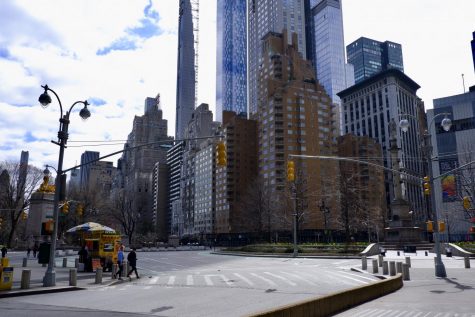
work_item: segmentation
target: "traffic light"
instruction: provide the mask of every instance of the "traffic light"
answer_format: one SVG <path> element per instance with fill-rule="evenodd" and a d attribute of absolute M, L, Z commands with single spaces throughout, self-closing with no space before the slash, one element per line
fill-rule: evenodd
<path fill-rule="evenodd" d="M 441 221 L 439 221 L 439 225 L 438 229 L 439 227 L 439 232 L 444 232 L 445 230 L 445 222 Z"/>
<path fill-rule="evenodd" d="M 427 231 L 429 232 L 433 232 L 433 222 L 431 221 L 429 221 L 425 224 L 427 224 Z"/>
<path fill-rule="evenodd" d="M 221 142 L 218 142 L 216 147 L 217 151 L 217 165 L 221 167 L 225 167 L 227 164 L 227 158 L 226 147 L 223 141 L 219 141 Z"/>
<path fill-rule="evenodd" d="M 464 209 L 469 210 L 471 207 L 470 197 L 469 196 L 465 196 L 464 198 L 463 196 L 463 205 Z"/>
<path fill-rule="evenodd" d="M 424 194 L 426 195 L 430 195 L 430 178 L 427 176 L 426 175 L 423 179 L 423 186 Z"/>
<path fill-rule="evenodd" d="M 84 208 L 82 204 L 78 204 L 76 208 L 76 212 L 78 216 L 82 216 L 83 214 Z"/>
<path fill-rule="evenodd" d="M 68 214 L 69 212 L 69 203 L 67 202 L 65 202 L 62 207 L 61 210 L 64 214 Z"/>
<path fill-rule="evenodd" d="M 293 160 L 289 160 L 287 163 L 287 179 L 290 183 L 291 182 L 295 181 L 295 165 Z"/>
<path fill-rule="evenodd" d="M 23 220 L 27 220 L 28 216 L 28 215 L 24 210 L 22 213 L 21 219 Z"/>

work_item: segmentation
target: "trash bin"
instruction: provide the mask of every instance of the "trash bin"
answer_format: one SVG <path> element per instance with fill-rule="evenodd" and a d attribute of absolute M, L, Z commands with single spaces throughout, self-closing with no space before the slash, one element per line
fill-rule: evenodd
<path fill-rule="evenodd" d="M 38 263 L 41 264 L 47 264 L 49 263 L 49 259 L 50 253 L 51 243 L 47 242 L 44 242 L 40 244 L 39 248 L 38 259 Z"/>
<path fill-rule="evenodd" d="M 452 252 L 451 248 L 446 248 L 446 256 L 448 257 L 452 257 Z"/>
<path fill-rule="evenodd" d="M 13 267 L 6 267 L 0 266 L 0 290 L 9 290 L 12 288 L 13 276 Z"/>

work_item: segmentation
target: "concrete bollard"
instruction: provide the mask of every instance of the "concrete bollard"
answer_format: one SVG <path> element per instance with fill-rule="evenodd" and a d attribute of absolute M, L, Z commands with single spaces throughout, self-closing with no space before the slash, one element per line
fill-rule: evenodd
<path fill-rule="evenodd" d="M 112 271 L 111 278 L 114 279 L 114 277 L 116 274 L 118 270 L 118 264 L 114 263 L 112 266 Z"/>
<path fill-rule="evenodd" d="M 378 260 L 374 259 L 372 260 L 373 274 L 375 273 L 378 273 Z"/>
<path fill-rule="evenodd" d="M 425 256 L 428 256 L 428 251 L 425 251 Z"/>
<path fill-rule="evenodd" d="M 405 263 L 409 265 L 409 269 L 411 266 L 411 260 L 409 256 L 406 256 L 405 259 Z"/>
<path fill-rule="evenodd" d="M 396 270 L 395 261 L 390 261 L 389 264 L 389 270 L 390 276 L 395 276 L 396 274 Z"/>
<path fill-rule="evenodd" d="M 77 270 L 79 267 L 79 258 L 75 258 L 75 266 L 74 266 Z"/>
<path fill-rule="evenodd" d="M 77 269 L 75 268 L 71 268 L 69 271 L 69 285 L 72 286 L 77 286 Z"/>
<path fill-rule="evenodd" d="M 362 270 L 367 270 L 367 260 L 366 256 L 362 256 Z"/>
<path fill-rule="evenodd" d="M 31 270 L 29 269 L 24 269 L 22 270 L 21 281 L 21 289 L 29 289 L 30 287 Z"/>
<path fill-rule="evenodd" d="M 67 267 L 68 258 L 67 260 L 66 256 L 64 259 L 63 257 L 62 266 L 63 268 Z"/>
<path fill-rule="evenodd" d="M 403 280 L 407 280 L 406 281 L 410 280 L 410 275 L 409 270 L 410 266 L 406 263 L 402 263 L 402 272 Z"/>
<path fill-rule="evenodd" d="M 383 275 L 388 275 L 388 261 L 383 261 Z"/>
<path fill-rule="evenodd" d="M 22 265 L 22 267 L 27 267 L 28 259 L 27 258 L 23 258 Z"/>
<path fill-rule="evenodd" d="M 102 268 L 97 268 L 96 271 L 95 280 L 95 284 L 102 284 Z"/>
<path fill-rule="evenodd" d="M 378 266 L 381 267 L 383 266 L 383 255 L 378 255 Z"/>
<path fill-rule="evenodd" d="M 123 268 L 122 277 L 126 277 L 128 272 L 128 266 L 129 268 L 128 261 L 124 261 Z"/>
<path fill-rule="evenodd" d="M 402 266 L 403 268 L 403 263 L 401 262 L 396 262 L 396 273 L 402 273 L 403 269 Z"/>
<path fill-rule="evenodd" d="M 400 251 L 397 251 L 397 256 L 400 256 Z"/>
<path fill-rule="evenodd" d="M 470 259 L 467 255 L 465 258 L 464 256 L 464 260 L 465 268 L 469 269 L 470 267 Z"/>

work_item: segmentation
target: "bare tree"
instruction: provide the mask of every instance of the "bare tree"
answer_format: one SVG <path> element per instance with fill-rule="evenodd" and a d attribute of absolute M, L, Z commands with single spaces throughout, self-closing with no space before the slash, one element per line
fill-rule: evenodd
<path fill-rule="evenodd" d="M 117 221 L 123 229 L 123 233 L 128 236 L 129 244 L 132 244 L 134 235 L 136 231 L 136 227 L 140 216 L 140 213 L 133 208 L 133 202 L 131 198 L 132 196 L 127 194 L 123 189 L 118 195 L 111 196 L 111 202 L 110 207 L 107 214 Z"/>
<path fill-rule="evenodd" d="M 6 238 L 8 247 L 11 247 L 19 221 L 24 210 L 29 207 L 31 195 L 39 185 L 43 176 L 43 172 L 39 169 L 31 165 L 25 166 L 22 165 L 18 162 L 5 162 L 0 163 L 0 169 L 1 173 L 0 178 L 0 215 L 7 215 L 7 222 L 3 224 L 8 230 L 1 230 L 1 232 L 9 232 Z"/>

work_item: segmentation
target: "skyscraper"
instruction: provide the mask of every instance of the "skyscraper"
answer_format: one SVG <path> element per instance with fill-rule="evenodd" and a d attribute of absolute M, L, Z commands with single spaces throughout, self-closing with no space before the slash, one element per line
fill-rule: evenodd
<path fill-rule="evenodd" d="M 217 44 L 216 95 L 216 115 L 217 121 L 222 121 L 222 110 L 233 111 L 237 113 L 247 113 L 247 44 L 246 21 L 246 0 L 217 0 Z"/>
<path fill-rule="evenodd" d="M 179 11 L 178 46 L 177 81 L 176 111 L 175 136 L 178 139 L 182 139 L 186 128 L 195 107 L 195 59 L 194 40 L 193 27 L 192 10 L 190 0 L 180 0 Z"/>
<path fill-rule="evenodd" d="M 402 51 L 402 47 L 400 44 L 388 41 L 382 42 L 363 37 L 361 37 L 347 46 L 347 54 L 348 62 L 354 65 L 354 77 L 356 84 L 372 76 L 377 73 L 387 69 L 394 68 L 404 72 Z"/>
<path fill-rule="evenodd" d="M 475 70 L 475 32 L 473 32 L 473 40 L 471 41 L 472 55 L 474 67 Z"/>
<path fill-rule="evenodd" d="M 100 152 L 90 151 L 86 151 L 81 155 L 81 159 L 80 178 L 80 188 L 84 190 L 89 183 L 90 173 L 92 165 L 93 164 L 88 164 L 86 163 L 92 162 L 91 161 L 99 159 Z M 86 164 L 88 165 L 82 165 Z"/>
<path fill-rule="evenodd" d="M 292 33 L 297 33 L 298 42 L 298 50 L 304 59 L 306 58 L 305 19 L 304 0 L 248 0 L 248 92 L 249 114 L 253 115 L 257 112 L 258 94 L 258 82 L 259 70 L 262 64 L 262 38 L 270 32 L 282 33 L 284 29 L 287 31 L 288 44 L 291 44 Z"/>
<path fill-rule="evenodd" d="M 322 84 L 328 94 L 334 103 L 340 105 L 340 98 L 336 95 L 340 91 L 354 85 L 354 70 L 353 65 L 345 63 L 345 51 L 341 0 L 319 0 L 316 5 L 312 7 L 311 13 L 310 28 L 312 43 L 308 45 L 311 46 L 313 51 L 311 56 L 318 81 Z M 340 126 L 342 126 L 342 119 L 339 117 Z M 338 116 L 342 113 L 340 110 Z"/>

